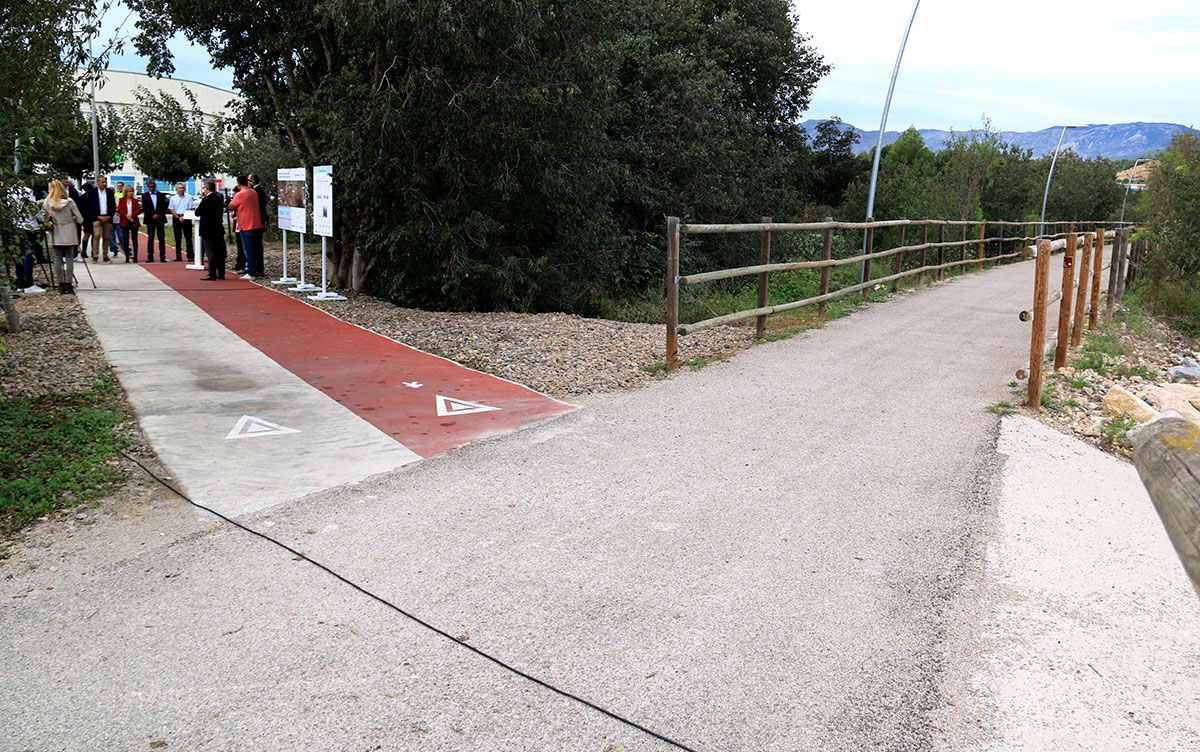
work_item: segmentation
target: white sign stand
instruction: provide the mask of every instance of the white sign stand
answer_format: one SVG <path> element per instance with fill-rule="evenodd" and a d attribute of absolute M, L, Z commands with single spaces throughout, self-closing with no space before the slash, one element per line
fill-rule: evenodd
<path fill-rule="evenodd" d="M 300 273 L 299 284 L 293 287 L 287 288 L 291 291 L 304 292 L 317 289 L 315 285 L 307 283 L 305 279 L 304 248 L 304 241 L 305 237 L 304 233 L 300 233 L 299 259 Z"/>
<path fill-rule="evenodd" d="M 329 292 L 327 289 L 327 238 L 322 236 L 321 241 L 322 245 L 321 268 L 322 283 L 321 286 L 321 292 L 308 296 L 312 300 L 337 301 L 346 300 L 347 298 L 335 292 Z"/>
<path fill-rule="evenodd" d="M 333 235 L 333 206 L 332 165 L 313 167 L 313 226 L 314 234 L 321 235 L 321 267 L 322 277 L 321 292 L 308 296 L 310 300 L 325 301 L 336 301 L 347 300 L 345 296 L 328 291 L 327 262 L 327 239 Z"/>
<path fill-rule="evenodd" d="M 282 276 L 278 279 L 274 280 L 272 284 L 290 284 L 298 282 L 297 278 L 288 275 L 288 257 L 287 230 L 283 228 L 282 233 L 283 242 L 282 240 L 283 267 Z"/>
<path fill-rule="evenodd" d="M 199 222 L 198 217 L 192 209 L 184 213 L 184 218 L 191 221 L 193 225 L 194 241 L 194 249 L 193 262 L 186 265 L 185 269 L 196 270 L 204 270 L 203 254 L 199 229 Z"/>

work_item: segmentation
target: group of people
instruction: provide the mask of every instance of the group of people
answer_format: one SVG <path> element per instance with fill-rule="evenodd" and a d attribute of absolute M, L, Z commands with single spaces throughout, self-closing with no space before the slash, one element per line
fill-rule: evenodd
<path fill-rule="evenodd" d="M 191 215 L 198 218 L 202 258 L 208 261 L 206 280 L 225 279 L 225 223 L 226 201 L 213 180 L 204 182 L 200 201 L 187 193 L 185 183 L 177 183 L 171 196 L 159 191 L 155 180 L 148 180 L 140 198 L 135 195 L 134 186 L 118 181 L 115 188 L 109 188 L 107 178 L 100 176 L 94 185 L 85 184 L 80 192 L 70 179 L 49 181 L 45 198 L 40 200 L 28 188 L 22 189 L 31 209 L 18 228 L 21 233 L 21 249 L 17 272 L 17 288 L 29 295 L 46 291 L 33 282 L 34 259 L 40 252 L 39 226 L 46 234 L 56 281 L 61 294 L 73 294 L 74 260 L 78 259 L 109 263 L 120 254 L 126 263 L 140 263 L 140 228 L 146 227 L 146 262 L 154 262 L 156 244 L 159 262 L 168 262 L 164 228 L 170 218 L 174 237 L 174 261 L 182 261 L 185 247 L 187 261 L 194 262 L 195 253 Z M 238 177 L 234 195 L 228 203 L 238 243 L 236 270 L 249 280 L 263 276 L 263 232 L 268 220 L 266 196 L 255 174 Z"/>

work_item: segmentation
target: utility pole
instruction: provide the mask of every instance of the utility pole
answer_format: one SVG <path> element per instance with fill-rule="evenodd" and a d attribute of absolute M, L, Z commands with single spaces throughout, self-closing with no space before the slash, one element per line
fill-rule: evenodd
<path fill-rule="evenodd" d="M 874 154 L 866 214 L 866 219 L 868 223 L 873 221 L 874 207 L 881 153 L 887 120 L 899 70 L 905 49 L 919 5 L 920 0 L 915 0 L 913 7 L 896 59 L 884 105 L 883 111 Z M 863 261 L 860 277 L 860 281 L 865 283 L 868 267 L 868 261 Z M 864 230 L 863 253 L 867 254 L 867 230 Z"/>
<path fill-rule="evenodd" d="M 91 124 L 93 159 L 93 182 L 98 179 L 100 171 L 99 168 L 100 164 L 98 150 L 98 133 L 97 110 L 95 91 L 95 81 L 96 71 L 93 69 L 95 61 L 93 55 L 92 40 L 89 40 L 89 57 L 91 61 L 89 68 L 90 90 Z"/>
<path fill-rule="evenodd" d="M 1053 155 L 1047 180 L 1044 194 L 1041 212 L 1041 218 L 1039 226 L 1039 238 L 1044 236 L 1044 229 L 1046 209 L 1051 182 L 1052 177 L 1058 156 L 1062 146 L 1066 131 L 1078 127 L 1073 125 L 1068 125 L 1063 127 L 1059 140 Z"/>

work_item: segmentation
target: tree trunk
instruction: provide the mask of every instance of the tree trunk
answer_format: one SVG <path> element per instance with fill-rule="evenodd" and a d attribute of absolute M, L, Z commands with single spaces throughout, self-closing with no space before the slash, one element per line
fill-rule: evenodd
<path fill-rule="evenodd" d="M 0 293 L 0 306 L 4 311 L 7 323 L 9 333 L 18 333 L 20 330 L 20 316 L 15 306 L 11 292 L 11 288 L 7 280 L 3 280 Z"/>
<path fill-rule="evenodd" d="M 367 288 L 367 281 L 371 265 L 366 261 L 365 254 L 359 253 L 354 253 L 351 263 L 350 286 L 355 292 L 364 292 Z"/>

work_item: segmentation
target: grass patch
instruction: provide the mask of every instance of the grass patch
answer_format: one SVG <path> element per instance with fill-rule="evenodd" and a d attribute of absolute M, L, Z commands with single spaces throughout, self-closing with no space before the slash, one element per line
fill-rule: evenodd
<path fill-rule="evenodd" d="M 1059 398 L 1058 390 L 1052 385 L 1048 385 L 1043 391 L 1040 397 L 1040 404 L 1042 407 L 1055 412 L 1061 411 L 1065 405 Z"/>
<path fill-rule="evenodd" d="M 108 379 L 87 391 L 29 399 L 21 398 L 0 400 L 0 491 L 0 534 L 7 534 L 52 511 L 101 497 L 113 489 L 121 479 L 120 471 L 107 463 L 127 444 L 127 438 L 115 429 L 128 418 L 119 388 Z"/>
<path fill-rule="evenodd" d="M 653 375 L 666 372 L 667 366 L 665 360 L 660 360 L 652 363 L 640 366 L 640 369 L 644 372 Z"/>
<path fill-rule="evenodd" d="M 1091 370 L 1101 375 L 1105 374 L 1107 369 L 1105 356 L 1100 353 L 1094 353 L 1086 352 L 1072 362 L 1072 366 L 1077 370 Z"/>
<path fill-rule="evenodd" d="M 1136 420 L 1126 417 L 1115 417 L 1106 421 L 1103 427 L 1103 441 L 1108 446 L 1116 445 L 1130 448 L 1132 444 L 1127 433 L 1138 425 Z"/>
<path fill-rule="evenodd" d="M 712 364 L 726 360 L 726 358 L 721 356 L 698 356 L 686 362 L 686 366 L 693 370 L 699 370 Z"/>
<path fill-rule="evenodd" d="M 1015 407 L 1010 401 L 999 401 L 988 408 L 989 412 L 1001 416 L 1012 415 L 1015 411 Z"/>
<path fill-rule="evenodd" d="M 1083 390 L 1089 388 L 1089 382 L 1085 379 L 1079 377 L 1062 375 L 1061 378 L 1065 384 L 1077 390 Z"/>
<path fill-rule="evenodd" d="M 1128 378 L 1134 376 L 1139 377 L 1147 381 L 1153 381 L 1157 379 L 1157 375 L 1144 365 L 1131 366 L 1126 364 L 1118 365 L 1113 371 L 1117 376 Z"/>
<path fill-rule="evenodd" d="M 1106 331 L 1093 334 L 1087 340 L 1082 349 L 1083 353 L 1117 357 L 1129 355 L 1129 348 L 1121 342 L 1119 338 L 1112 332 Z"/>

